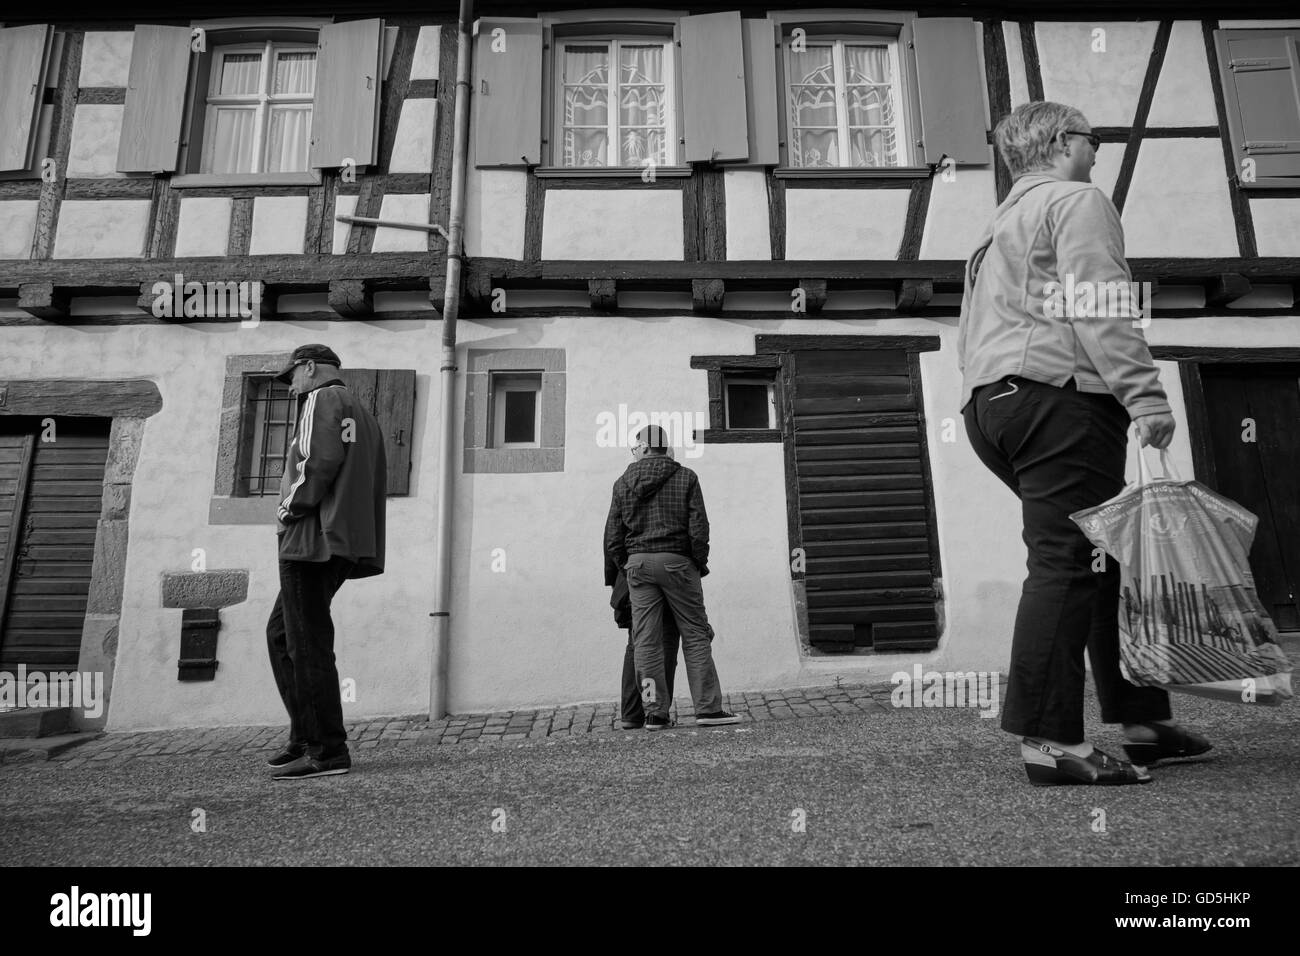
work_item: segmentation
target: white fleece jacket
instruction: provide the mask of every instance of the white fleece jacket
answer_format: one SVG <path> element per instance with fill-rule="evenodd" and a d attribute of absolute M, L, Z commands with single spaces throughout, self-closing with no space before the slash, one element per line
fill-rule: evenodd
<path fill-rule="evenodd" d="M 1016 180 L 967 263 L 958 337 L 958 363 L 963 375 L 963 408 L 977 387 L 1013 375 L 1061 387 L 1073 378 L 1080 392 L 1113 393 L 1134 420 L 1141 415 L 1171 411 L 1142 330 L 1131 313 L 1115 314 L 1113 308 L 1064 307 L 1063 297 L 1050 283 L 1095 289 L 1102 302 L 1118 282 L 1127 290 L 1132 276 L 1125 258 L 1121 220 L 1111 200 L 1095 185 L 1030 173 Z"/>

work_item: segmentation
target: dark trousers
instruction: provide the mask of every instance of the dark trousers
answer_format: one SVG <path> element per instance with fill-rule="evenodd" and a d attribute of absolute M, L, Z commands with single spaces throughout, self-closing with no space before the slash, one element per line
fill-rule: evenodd
<path fill-rule="evenodd" d="M 290 718 L 290 745 L 303 745 L 311 755 L 330 757 L 346 750 L 339 681 L 334 654 L 334 627 L 330 613 L 331 601 L 345 580 L 355 562 L 334 556 L 327 562 L 279 561 L 280 589 L 267 624 L 268 649 L 276 684 Z"/>
<path fill-rule="evenodd" d="M 621 720 L 634 723 L 644 723 L 645 714 L 635 668 L 633 630 L 629 627 L 622 673 L 621 708 Z M 666 609 L 663 618 L 663 649 L 666 691 L 669 701 L 673 696 L 674 678 L 680 642 L 680 635 L 670 609 Z"/>
<path fill-rule="evenodd" d="M 1123 488 L 1129 416 L 1112 395 L 1077 392 L 1073 382 L 1060 389 L 1016 376 L 978 388 L 963 411 L 967 434 L 979 459 L 1021 499 L 1028 571 L 1015 622 L 1007 696 L 1001 718 L 1002 729 L 1018 735 L 1045 738 L 1068 744 L 1083 743 L 1084 648 L 1088 651 L 1105 723 L 1133 723 L 1170 718 L 1169 694 L 1157 688 L 1137 687 L 1124 680 L 1119 667 L 1118 605 L 1121 569 L 1109 556 L 1104 556 L 1104 570 L 1094 571 L 1094 547 L 1068 515 L 1111 499 Z"/>

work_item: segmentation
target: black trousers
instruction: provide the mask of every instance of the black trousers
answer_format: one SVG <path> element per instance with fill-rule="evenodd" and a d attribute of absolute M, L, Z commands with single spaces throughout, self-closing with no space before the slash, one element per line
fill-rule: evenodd
<path fill-rule="evenodd" d="M 622 673 L 621 706 L 621 720 L 635 723 L 644 723 L 645 716 L 641 693 L 636 677 L 632 631 L 629 627 Z M 665 680 L 667 699 L 672 702 L 674 679 L 680 642 L 680 634 L 670 609 L 665 607 L 663 617 L 663 644 Z"/>
<path fill-rule="evenodd" d="M 1123 486 L 1129 416 L 1112 395 L 1078 392 L 1072 381 L 1061 389 L 1016 376 L 978 388 L 963 411 L 967 434 L 979 459 L 1021 499 L 1028 571 L 1016 617 L 1007 694 L 1001 717 L 1001 728 L 1016 735 L 1042 737 L 1068 744 L 1083 743 L 1084 648 L 1088 653 L 1105 723 L 1133 723 L 1170 718 L 1169 694 L 1157 688 L 1137 687 L 1124 680 L 1119 667 L 1118 607 L 1121 574 L 1117 563 L 1104 554 L 1104 570 L 1094 571 L 1094 547 L 1068 515 L 1118 495 Z"/>
<path fill-rule="evenodd" d="M 334 652 L 334 627 L 330 613 L 331 602 L 355 563 L 345 558 L 333 557 L 327 562 L 279 561 L 280 589 L 267 624 L 268 649 L 276 684 L 290 718 L 290 745 L 303 745 L 312 756 L 332 757 L 346 750 L 339 681 Z"/>

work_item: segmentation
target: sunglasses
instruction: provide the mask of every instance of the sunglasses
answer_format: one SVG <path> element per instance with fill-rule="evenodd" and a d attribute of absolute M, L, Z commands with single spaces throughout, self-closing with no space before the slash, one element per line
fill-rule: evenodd
<path fill-rule="evenodd" d="M 1067 130 L 1063 131 L 1068 135 L 1075 135 L 1083 137 L 1088 140 L 1094 150 L 1098 149 L 1102 142 L 1100 136 L 1094 133 L 1087 133 L 1076 131 Z"/>

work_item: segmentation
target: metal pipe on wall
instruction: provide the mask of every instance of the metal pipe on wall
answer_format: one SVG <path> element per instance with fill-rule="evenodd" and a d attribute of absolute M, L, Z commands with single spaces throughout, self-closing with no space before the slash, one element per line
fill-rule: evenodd
<path fill-rule="evenodd" d="M 429 715 L 431 720 L 439 719 L 448 713 L 448 663 L 451 634 L 451 588 L 453 500 L 455 467 L 456 343 L 456 325 L 459 311 L 462 268 L 466 168 L 467 164 L 471 58 L 472 0 L 461 0 L 458 21 L 457 66 L 449 226 L 444 297 L 441 357 L 440 451 L 436 490 L 438 519 L 435 543 L 435 576 Z"/>

